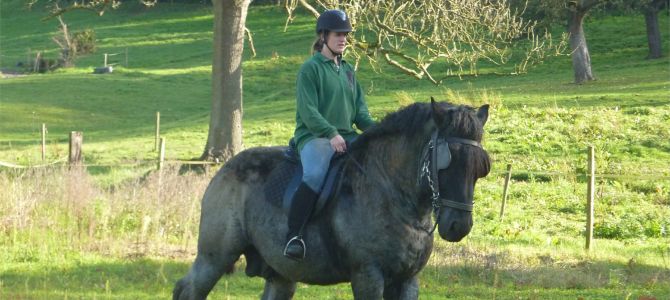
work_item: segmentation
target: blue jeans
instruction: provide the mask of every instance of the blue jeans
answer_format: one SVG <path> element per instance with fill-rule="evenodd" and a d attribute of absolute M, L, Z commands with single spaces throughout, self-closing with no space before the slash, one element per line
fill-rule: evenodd
<path fill-rule="evenodd" d="M 335 152 L 330 143 L 330 140 L 326 138 L 316 138 L 306 143 L 300 154 L 303 171 L 303 176 L 302 181 L 310 187 L 314 192 L 318 193 L 321 191 L 323 183 L 329 167 L 330 161 Z"/>

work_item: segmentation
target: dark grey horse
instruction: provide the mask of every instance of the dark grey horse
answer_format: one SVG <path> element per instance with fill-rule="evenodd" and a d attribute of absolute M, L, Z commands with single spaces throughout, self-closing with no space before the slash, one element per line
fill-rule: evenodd
<path fill-rule="evenodd" d="M 287 228 L 287 217 L 281 207 L 269 204 L 262 191 L 270 173 L 283 159 L 283 147 L 267 147 L 247 149 L 228 161 L 209 184 L 202 202 L 197 256 L 188 274 L 175 284 L 173 299 L 204 299 L 223 274 L 232 272 L 235 263 L 243 253 L 247 261 L 246 275 L 265 277 L 266 283 L 262 299 L 291 299 L 299 282 L 322 285 L 350 282 L 356 299 L 418 299 L 418 275 L 429 259 L 433 245 L 431 213 L 435 212 L 440 236 L 447 241 L 458 242 L 471 231 L 474 186 L 477 179 L 488 175 L 491 160 L 480 144 L 488 114 L 488 104 L 477 109 L 436 102 L 417 103 L 390 114 L 379 124 L 362 134 L 350 148 L 339 193 L 305 229 L 306 257 L 301 263 L 282 256 Z"/>

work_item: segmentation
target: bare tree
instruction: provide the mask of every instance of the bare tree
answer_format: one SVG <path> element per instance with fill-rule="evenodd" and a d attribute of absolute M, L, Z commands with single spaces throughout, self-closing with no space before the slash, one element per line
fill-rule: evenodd
<path fill-rule="evenodd" d="M 64 67 L 70 67 L 74 65 L 74 61 L 77 55 L 77 49 L 76 44 L 73 39 L 68 29 L 67 24 L 63 20 L 61 14 L 57 18 L 60 24 L 59 33 L 61 34 L 51 38 L 61 49 L 61 55 L 60 64 Z"/>
<path fill-rule="evenodd" d="M 435 0 L 413 1 L 378 0 L 365 1 L 349 0 L 336 1 L 316 0 L 316 5 L 321 8 L 340 8 L 345 10 L 349 16 L 355 29 L 355 33 L 349 37 L 352 48 L 349 53 L 355 57 L 357 65 L 361 58 L 367 58 L 376 67 L 383 61 L 409 75 L 419 79 L 425 78 L 438 85 L 443 78 L 448 76 L 477 75 L 479 62 L 485 61 L 497 65 L 507 64 L 514 53 L 513 48 L 521 39 L 525 38 L 523 56 L 516 64 L 512 72 L 516 73 L 525 72 L 528 65 L 542 60 L 548 52 L 560 52 L 562 44 L 553 44 L 550 34 L 540 37 L 533 32 L 534 23 L 521 20 L 517 12 L 511 10 L 506 0 L 488 1 L 460 0 Z M 292 20 L 293 12 L 299 3 L 317 17 L 319 14 L 317 9 L 304 0 L 288 1 L 286 7 L 289 13 L 288 21 Z M 440 63 L 446 64 L 449 68 L 442 78 L 436 78 L 430 67 Z"/>

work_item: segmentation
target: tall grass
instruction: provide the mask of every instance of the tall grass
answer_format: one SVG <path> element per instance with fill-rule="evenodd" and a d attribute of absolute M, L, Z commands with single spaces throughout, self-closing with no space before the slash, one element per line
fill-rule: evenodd
<path fill-rule="evenodd" d="M 102 188 L 95 184 L 85 169 L 64 167 L 0 173 L 0 186 L 7 187 L 0 196 L 0 238 L 7 247 L 4 256 L 9 261 L 22 261 L 49 256 L 47 252 L 57 248 L 67 251 L 91 251 L 105 255 L 124 256 L 136 256 L 169 255 L 193 250 L 199 216 L 199 201 L 208 182 L 208 175 L 180 176 L 173 167 L 159 172 L 151 172 L 140 178 L 132 179 L 109 188 Z M 24 249 L 31 249 L 27 254 Z"/>
<path fill-rule="evenodd" d="M 110 188 L 101 188 L 84 169 L 47 168 L 0 173 L 0 185 L 9 188 L 0 197 L 0 260 L 4 262 L 0 269 L 0 296 L 44 298 L 72 296 L 134 298 L 167 297 L 174 281 L 184 274 L 194 255 L 200 209 L 199 201 L 212 174 L 180 173 L 175 167 L 159 172 L 150 172 L 139 178 L 123 182 Z M 460 244 L 451 244 L 437 238 L 434 252 L 421 276 L 422 298 L 441 299 L 448 295 L 455 298 L 573 298 L 578 295 L 587 297 L 653 296 L 661 299 L 670 295 L 670 248 L 666 234 L 622 236 L 598 238 L 591 253 L 583 251 L 580 191 L 583 184 L 574 179 L 552 178 L 551 182 L 531 180 L 514 181 L 505 219 L 499 220 L 497 216 L 502 177 L 494 174 L 480 181 L 477 189 L 474 231 Z M 252 299 L 263 289 L 260 279 L 245 279 L 241 273 L 222 279 L 213 297 Z M 598 203 L 596 219 L 621 206 L 630 209 L 629 222 L 646 217 L 639 210 L 654 212 L 660 206 L 644 201 L 628 204 L 610 203 L 606 195 Z M 312 287 L 301 285 L 298 299 L 321 297 L 336 299 L 351 299 L 348 286 Z M 614 193 L 624 198 L 636 195 L 636 190 L 623 186 L 604 185 L 602 194 Z M 670 214 L 662 208 L 659 215 L 648 219 L 664 223 Z M 52 270 L 48 272 L 35 271 L 43 268 Z M 243 259 L 238 267 L 245 267 Z"/>

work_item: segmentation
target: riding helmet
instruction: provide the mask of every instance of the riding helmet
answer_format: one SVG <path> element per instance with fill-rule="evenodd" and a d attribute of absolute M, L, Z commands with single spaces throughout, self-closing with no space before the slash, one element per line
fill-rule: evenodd
<path fill-rule="evenodd" d="M 317 34 L 325 30 L 329 31 L 338 32 L 352 32 L 352 27 L 348 17 L 344 11 L 336 9 L 328 10 L 322 13 L 319 17 L 317 21 L 316 30 Z"/>

